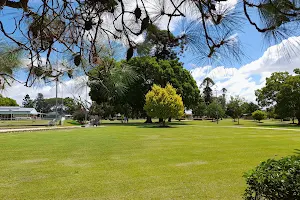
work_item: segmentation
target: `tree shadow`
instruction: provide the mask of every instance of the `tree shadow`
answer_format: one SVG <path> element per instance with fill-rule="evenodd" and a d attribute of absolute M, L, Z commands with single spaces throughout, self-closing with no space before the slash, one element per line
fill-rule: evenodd
<path fill-rule="evenodd" d="M 263 124 L 259 124 L 260 127 L 271 127 L 286 128 L 300 128 L 300 126 L 296 124 L 289 124 L 291 123 L 283 124 L 285 123 L 279 124 L 269 124 L 265 123 Z"/>
<path fill-rule="evenodd" d="M 106 126 L 126 126 L 130 127 L 147 128 L 177 128 L 179 126 L 189 125 L 188 124 L 187 122 L 180 122 L 174 121 L 176 122 L 171 122 L 167 123 L 166 127 L 161 126 L 158 122 L 148 123 L 140 122 L 118 123 L 101 123 L 101 125 Z"/>

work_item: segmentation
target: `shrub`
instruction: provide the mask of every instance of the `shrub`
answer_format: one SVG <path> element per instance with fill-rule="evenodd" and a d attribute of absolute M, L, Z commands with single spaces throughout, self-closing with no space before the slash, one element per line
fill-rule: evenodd
<path fill-rule="evenodd" d="M 296 156 L 292 156 L 283 158 L 279 160 L 270 159 L 262 163 L 253 170 L 245 174 L 244 176 L 246 179 L 247 184 L 247 188 L 245 192 L 245 199 L 250 200 L 256 200 L 260 199 L 267 200 L 293 200 L 300 199 L 300 155 Z"/>
<path fill-rule="evenodd" d="M 81 110 L 76 110 L 73 114 L 73 119 L 82 124 L 84 124 L 85 116 L 86 114 L 84 110 L 80 109 Z"/>
<path fill-rule="evenodd" d="M 179 118 L 183 116 L 184 114 L 184 107 L 182 99 L 180 95 L 176 94 L 176 90 L 169 84 L 164 88 L 154 84 L 151 89 L 146 95 L 146 102 L 144 108 L 147 113 L 150 117 L 157 117 L 163 119 L 163 126 L 165 126 L 165 120 L 170 117 L 173 118 Z"/>
<path fill-rule="evenodd" d="M 252 117 L 256 120 L 260 121 L 259 122 L 264 119 L 266 119 L 267 115 L 264 111 L 258 110 L 256 110 L 256 111 L 252 113 Z"/>

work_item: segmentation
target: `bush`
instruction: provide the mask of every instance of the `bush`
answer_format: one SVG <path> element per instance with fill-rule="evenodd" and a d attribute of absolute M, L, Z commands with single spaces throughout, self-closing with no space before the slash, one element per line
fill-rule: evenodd
<path fill-rule="evenodd" d="M 245 194 L 245 199 L 250 200 L 256 200 L 260 199 L 267 200 L 292 200 L 300 199 L 300 156 L 293 156 L 289 157 L 286 157 L 279 160 L 270 159 L 262 163 L 253 170 L 245 174 L 244 176 L 248 185 Z"/>
<path fill-rule="evenodd" d="M 182 99 L 180 95 L 176 94 L 176 90 L 169 84 L 167 84 L 165 88 L 163 88 L 159 86 L 154 84 L 151 89 L 146 95 L 146 102 L 144 108 L 144 109 L 150 117 L 155 117 L 163 119 L 162 124 L 163 122 L 163 126 L 165 126 L 165 120 L 169 118 L 169 117 L 174 118 L 179 118 L 183 116 L 184 114 L 184 107 Z"/>
<path fill-rule="evenodd" d="M 85 116 L 86 115 L 85 111 L 80 109 L 80 110 L 75 111 L 73 114 L 73 119 L 82 124 L 84 124 Z"/>
<path fill-rule="evenodd" d="M 258 110 L 256 110 L 256 111 L 252 113 L 252 117 L 256 120 L 260 121 L 259 122 L 264 119 L 266 119 L 267 115 L 264 111 Z"/>

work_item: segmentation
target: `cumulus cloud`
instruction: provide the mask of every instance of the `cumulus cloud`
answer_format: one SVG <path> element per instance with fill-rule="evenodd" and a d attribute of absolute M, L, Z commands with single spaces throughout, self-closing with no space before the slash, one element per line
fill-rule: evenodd
<path fill-rule="evenodd" d="M 279 71 L 286 71 L 292 73 L 295 68 L 299 68 L 300 64 L 300 57 L 298 56 L 300 52 L 300 37 L 290 37 L 289 39 L 285 40 L 278 44 L 273 46 L 269 47 L 260 58 L 250 63 L 240 67 L 240 69 L 221 66 L 214 68 L 210 66 L 197 67 L 191 70 L 191 73 L 197 82 L 199 86 L 205 77 L 209 77 L 213 79 L 216 83 L 215 88 L 220 92 L 222 88 L 226 88 L 228 92 L 228 96 L 231 95 L 238 95 L 244 98 L 249 101 L 255 101 L 255 90 L 259 89 L 265 85 L 265 79 L 271 75 L 271 73 Z"/>
<path fill-rule="evenodd" d="M 28 95 L 32 98 L 30 99 L 35 99 L 38 93 L 42 93 L 44 96 L 44 98 L 55 98 L 56 91 L 56 87 L 54 83 L 50 85 L 27 87 L 19 83 L 15 82 L 12 86 L 1 92 L 4 96 L 7 96 L 16 100 L 19 105 L 22 105 L 22 101 L 26 94 L 30 94 Z M 63 98 L 68 97 L 85 100 L 86 96 L 86 92 L 89 93 L 90 89 L 90 88 L 86 86 L 87 77 L 85 76 L 81 76 L 70 80 L 68 80 L 58 84 L 58 98 L 65 97 Z M 91 101 L 89 95 L 87 99 L 90 103 Z"/>

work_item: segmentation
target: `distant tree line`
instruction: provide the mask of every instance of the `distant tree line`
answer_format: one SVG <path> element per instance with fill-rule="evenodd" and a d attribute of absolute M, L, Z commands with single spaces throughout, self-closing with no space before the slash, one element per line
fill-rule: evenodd
<path fill-rule="evenodd" d="M 56 110 L 56 101 L 58 102 L 57 105 L 57 110 L 59 114 L 73 114 L 76 110 L 80 110 L 82 107 L 80 103 L 74 99 L 69 97 L 63 98 L 53 98 L 44 98 L 44 96 L 42 93 L 38 93 L 36 98 L 35 99 L 31 99 L 31 98 L 27 93 L 25 96 L 23 100 L 22 105 L 24 107 L 30 107 L 34 108 L 39 112 L 44 113 L 55 112 Z"/>

